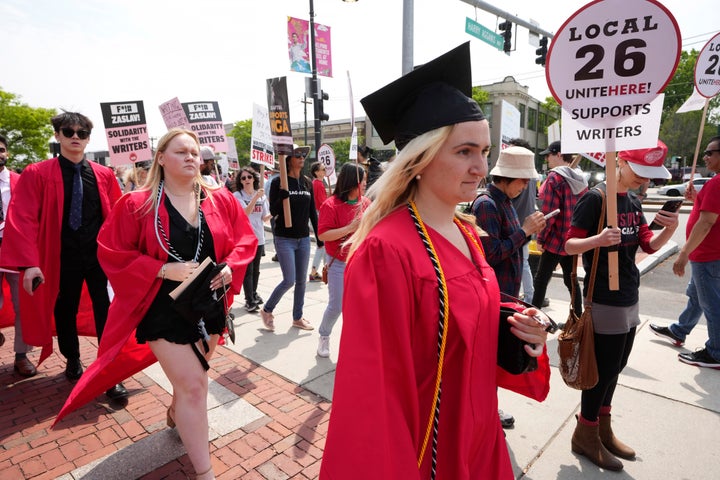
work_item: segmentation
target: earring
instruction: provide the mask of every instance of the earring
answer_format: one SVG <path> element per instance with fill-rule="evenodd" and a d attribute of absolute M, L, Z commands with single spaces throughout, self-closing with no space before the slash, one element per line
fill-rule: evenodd
<path fill-rule="evenodd" d="M 421 179 L 421 175 L 419 174 L 415 176 L 415 179 L 418 181 L 422 180 Z"/>

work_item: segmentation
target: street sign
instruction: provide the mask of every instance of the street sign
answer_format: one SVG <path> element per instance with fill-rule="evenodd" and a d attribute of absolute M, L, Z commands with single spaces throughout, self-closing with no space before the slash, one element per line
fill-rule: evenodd
<path fill-rule="evenodd" d="M 467 16 L 465 32 L 483 41 L 499 50 L 503 50 L 504 38 L 500 35 L 487 28 L 468 17 Z"/>

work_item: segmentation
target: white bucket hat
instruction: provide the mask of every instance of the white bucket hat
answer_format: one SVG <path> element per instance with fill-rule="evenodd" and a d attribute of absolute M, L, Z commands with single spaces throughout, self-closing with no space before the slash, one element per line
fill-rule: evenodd
<path fill-rule="evenodd" d="M 519 179 L 535 179 L 539 177 L 534 165 L 534 153 L 525 148 L 517 146 L 511 146 L 501 151 L 497 162 L 493 169 L 490 171 L 490 175 Z"/>

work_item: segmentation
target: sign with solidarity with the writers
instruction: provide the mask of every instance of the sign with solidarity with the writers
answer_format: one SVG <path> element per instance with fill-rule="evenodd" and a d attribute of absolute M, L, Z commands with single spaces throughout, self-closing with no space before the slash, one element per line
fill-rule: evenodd
<path fill-rule="evenodd" d="M 181 103 L 184 110 L 190 126 L 190 129 L 198 135 L 201 146 L 208 146 L 215 152 L 228 152 L 226 135 L 219 108 L 218 102 L 208 101 Z"/>
<path fill-rule="evenodd" d="M 123 102 L 100 103 L 103 117 L 110 156 L 111 165 L 123 165 L 152 159 L 152 155 L 144 110 L 143 101 L 127 101 Z"/>
<path fill-rule="evenodd" d="M 554 38 L 548 55 L 546 75 L 552 94 L 562 107 L 562 143 L 564 152 L 583 151 L 598 151 L 602 152 L 653 147 L 657 142 L 663 98 L 660 94 L 672 77 L 679 61 L 681 41 L 678 25 L 671 13 L 656 0 L 597 0 L 581 8 L 564 23 Z"/>

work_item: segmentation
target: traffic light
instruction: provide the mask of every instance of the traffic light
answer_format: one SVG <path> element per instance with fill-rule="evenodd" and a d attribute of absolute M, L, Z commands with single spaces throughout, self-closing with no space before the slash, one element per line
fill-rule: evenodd
<path fill-rule="evenodd" d="M 546 63 L 547 48 L 548 42 L 548 38 L 544 36 L 539 41 L 540 48 L 536 49 L 536 55 L 538 55 L 538 58 L 536 58 L 535 63 L 544 67 Z"/>
<path fill-rule="evenodd" d="M 324 112 L 324 106 L 323 102 L 329 99 L 329 95 L 320 89 L 318 98 L 314 100 L 315 104 L 315 108 L 316 118 L 322 121 L 329 121 L 329 115 Z"/>
<path fill-rule="evenodd" d="M 499 30 L 502 32 L 501 35 L 504 39 L 503 51 L 509 54 L 512 48 L 512 23 L 508 21 L 504 21 L 498 25 Z"/>

